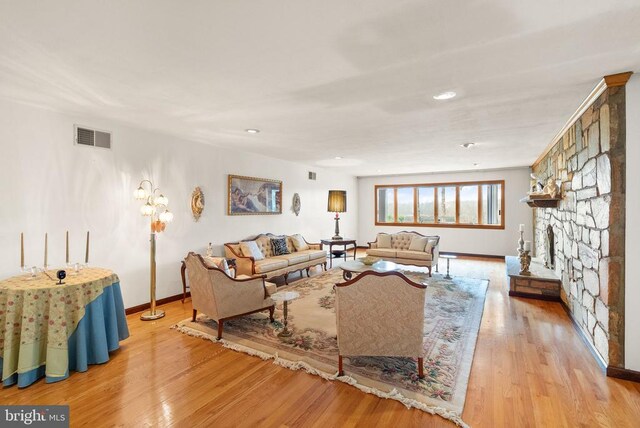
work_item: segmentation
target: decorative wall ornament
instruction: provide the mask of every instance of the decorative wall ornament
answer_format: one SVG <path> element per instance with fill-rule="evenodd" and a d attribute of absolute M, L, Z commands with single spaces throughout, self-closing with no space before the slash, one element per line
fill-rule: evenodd
<path fill-rule="evenodd" d="M 200 187 L 196 187 L 192 193 L 191 202 L 191 208 L 194 219 L 197 223 L 203 211 L 205 203 L 204 195 Z"/>
<path fill-rule="evenodd" d="M 294 193 L 293 197 L 292 206 L 292 211 L 296 214 L 294 215 L 298 216 L 301 208 L 301 202 L 300 197 L 298 193 Z"/>

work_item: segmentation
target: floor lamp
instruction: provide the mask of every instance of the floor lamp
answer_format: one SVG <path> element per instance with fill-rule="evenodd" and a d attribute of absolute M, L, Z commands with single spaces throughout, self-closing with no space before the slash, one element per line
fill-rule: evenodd
<path fill-rule="evenodd" d="M 342 190 L 329 190 L 328 196 L 328 200 L 327 211 L 335 213 L 335 234 L 332 238 L 332 240 L 341 240 L 342 238 L 339 231 L 339 213 L 347 211 L 347 206 L 346 191 Z"/>
<path fill-rule="evenodd" d="M 151 233 L 150 236 L 150 310 L 143 313 L 140 318 L 145 321 L 159 319 L 165 315 L 164 311 L 156 309 L 156 234 L 164 231 L 166 224 L 173 220 L 173 215 L 167 208 L 169 199 L 162 194 L 155 196 L 156 192 L 160 190 L 154 187 L 153 183 L 148 180 L 142 180 L 134 194 L 136 199 L 141 200 L 146 200 L 146 203 L 141 207 L 140 211 L 143 216 L 150 218 Z M 149 184 L 149 192 L 145 191 L 144 184 Z"/>

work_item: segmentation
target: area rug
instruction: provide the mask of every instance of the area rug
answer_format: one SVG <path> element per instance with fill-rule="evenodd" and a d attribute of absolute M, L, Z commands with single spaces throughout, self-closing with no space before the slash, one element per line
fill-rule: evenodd
<path fill-rule="evenodd" d="M 416 359 L 384 357 L 344 357 L 345 376 L 337 377 L 337 347 L 333 284 L 343 281 L 340 268 L 279 288 L 279 290 L 297 290 L 301 296 L 289 305 L 288 327 L 293 331 L 292 337 L 280 338 L 276 335 L 281 329 L 282 308 L 277 306 L 274 323 L 270 323 L 267 312 L 250 315 L 225 322 L 222 343 L 225 347 L 265 359 L 273 359 L 276 364 L 295 370 L 301 369 L 329 380 L 338 380 L 352 385 L 365 392 L 402 402 L 408 407 L 414 407 L 432 414 L 437 414 L 462 426 L 466 426 L 461 417 L 488 284 L 487 280 L 458 277 L 448 280 L 437 274 L 430 278 L 425 274 L 407 271 L 402 273 L 414 281 L 428 284 L 425 308 L 424 366 L 425 378 L 420 380 L 417 375 Z M 195 323 L 188 319 L 180 322 L 172 327 L 183 333 L 217 342 L 217 323 L 201 313 Z"/>

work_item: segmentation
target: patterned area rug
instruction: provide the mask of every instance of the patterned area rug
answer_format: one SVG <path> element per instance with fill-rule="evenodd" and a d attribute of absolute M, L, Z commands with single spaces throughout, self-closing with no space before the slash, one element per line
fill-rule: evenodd
<path fill-rule="evenodd" d="M 425 311 L 424 363 L 426 379 L 420 380 L 417 375 L 416 359 L 384 357 L 344 357 L 345 376 L 337 377 L 337 347 L 333 284 L 343 281 L 340 268 L 279 288 L 299 291 L 301 297 L 289 304 L 288 327 L 294 334 L 287 338 L 276 337 L 281 328 L 282 308 L 278 306 L 276 310 L 276 322 L 270 324 L 267 312 L 247 316 L 225 322 L 222 344 L 226 347 L 266 359 L 274 359 L 276 364 L 295 370 L 302 369 L 326 379 L 346 382 L 368 393 L 400 401 L 408 407 L 414 407 L 433 414 L 438 414 L 464 427 L 461 418 L 476 340 L 482 316 L 488 281 L 461 277 L 447 280 L 437 273 L 431 279 L 425 274 L 408 271 L 402 272 L 414 281 L 428 284 Z M 216 341 L 217 323 L 201 314 L 194 323 L 189 318 L 171 327 L 187 334 Z"/>

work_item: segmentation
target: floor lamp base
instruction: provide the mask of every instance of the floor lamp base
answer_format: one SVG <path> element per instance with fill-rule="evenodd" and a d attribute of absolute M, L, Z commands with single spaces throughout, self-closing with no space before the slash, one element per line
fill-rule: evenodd
<path fill-rule="evenodd" d="M 145 312 L 141 315 L 140 319 L 144 321 L 156 320 L 165 316 L 165 311 L 156 309 L 155 313 L 153 315 L 150 310 Z"/>

